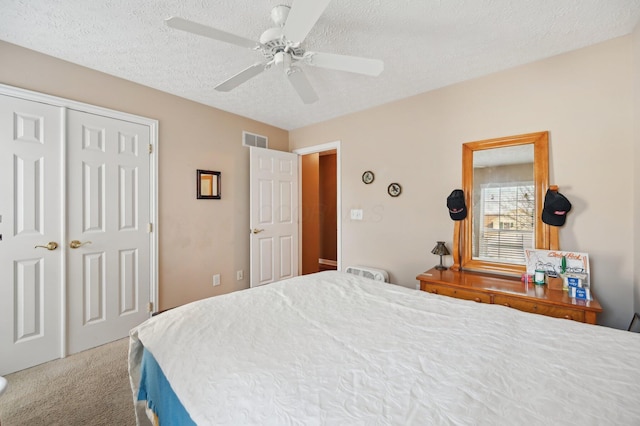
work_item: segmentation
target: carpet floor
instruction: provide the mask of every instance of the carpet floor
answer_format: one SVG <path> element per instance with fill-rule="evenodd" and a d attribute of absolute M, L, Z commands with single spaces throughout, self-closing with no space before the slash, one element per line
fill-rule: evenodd
<path fill-rule="evenodd" d="M 127 365 L 128 337 L 108 344 L 5 376 L 8 381 L 7 391 L 0 397 L 0 421 L 2 426 L 70 425 L 97 425 L 122 426 L 135 425 L 135 418 L 132 394 L 129 382 Z"/>

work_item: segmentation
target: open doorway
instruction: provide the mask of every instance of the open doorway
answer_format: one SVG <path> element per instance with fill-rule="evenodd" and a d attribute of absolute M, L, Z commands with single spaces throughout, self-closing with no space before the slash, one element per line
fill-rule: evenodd
<path fill-rule="evenodd" d="M 300 156 L 300 271 L 301 275 L 327 270 L 340 270 L 340 248 L 339 185 L 340 178 L 339 161 L 339 142 L 296 151 Z"/>

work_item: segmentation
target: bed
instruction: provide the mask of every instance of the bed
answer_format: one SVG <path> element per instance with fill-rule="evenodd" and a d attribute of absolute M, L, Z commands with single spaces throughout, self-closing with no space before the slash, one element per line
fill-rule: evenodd
<path fill-rule="evenodd" d="M 129 371 L 138 424 L 187 425 L 334 425 L 480 424 L 495 425 L 640 424 L 640 334 L 521 312 L 515 309 L 440 296 L 335 271 L 326 271 L 199 301 L 156 315 L 130 332 Z"/>

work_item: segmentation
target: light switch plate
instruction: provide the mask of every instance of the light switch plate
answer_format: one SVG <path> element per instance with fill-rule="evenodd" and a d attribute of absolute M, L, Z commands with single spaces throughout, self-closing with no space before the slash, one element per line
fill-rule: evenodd
<path fill-rule="evenodd" d="M 363 220 L 363 210 L 361 209 L 351 209 L 350 212 L 350 216 L 351 220 Z"/>

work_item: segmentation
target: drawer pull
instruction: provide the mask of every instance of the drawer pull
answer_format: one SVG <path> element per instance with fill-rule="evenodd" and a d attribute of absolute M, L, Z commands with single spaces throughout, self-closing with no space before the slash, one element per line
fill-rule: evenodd
<path fill-rule="evenodd" d="M 481 301 L 482 300 L 478 297 L 477 297 L 473 299 L 475 300 L 473 301 L 480 303 Z"/>
<path fill-rule="evenodd" d="M 432 288 L 431 293 L 436 294 L 438 294 L 438 290 L 437 289 L 433 289 Z"/>
<path fill-rule="evenodd" d="M 564 319 L 573 320 L 573 319 L 572 315 L 566 314 L 568 315 L 566 315 L 563 317 Z"/>
<path fill-rule="evenodd" d="M 504 303 L 504 306 L 509 307 L 510 307 L 512 306 L 508 303 Z"/>

